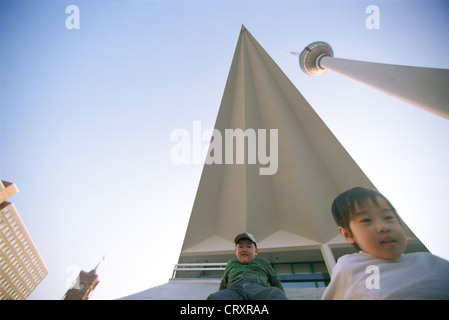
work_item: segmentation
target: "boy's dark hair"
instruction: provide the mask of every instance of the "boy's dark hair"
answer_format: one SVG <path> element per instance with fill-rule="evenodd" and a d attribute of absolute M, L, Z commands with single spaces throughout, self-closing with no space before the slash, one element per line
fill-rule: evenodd
<path fill-rule="evenodd" d="M 344 228 L 349 231 L 352 235 L 349 225 L 351 219 L 354 213 L 354 207 L 356 202 L 359 205 L 363 205 L 369 198 L 374 204 L 379 205 L 377 199 L 378 197 L 382 197 L 387 203 L 391 208 L 400 221 L 401 221 L 395 209 L 389 201 L 389 200 L 376 190 L 364 187 L 355 187 L 342 193 L 335 198 L 332 204 L 331 210 L 332 210 L 333 217 L 337 225 Z M 356 250 L 360 250 L 360 247 L 355 243 L 352 243 Z"/>

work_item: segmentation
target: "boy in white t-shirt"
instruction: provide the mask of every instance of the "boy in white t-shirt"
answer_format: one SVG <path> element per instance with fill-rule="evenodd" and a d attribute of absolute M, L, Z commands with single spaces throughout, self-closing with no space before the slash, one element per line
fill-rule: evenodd
<path fill-rule="evenodd" d="M 332 205 L 332 212 L 340 233 L 349 242 L 360 252 L 342 256 L 332 270 L 331 282 L 324 292 L 322 299 L 326 300 L 331 299 L 449 299 L 449 262 L 429 253 L 423 252 L 403 254 L 406 246 L 406 236 L 400 219 L 396 211 L 389 201 L 377 191 L 361 187 L 356 187 L 341 194 L 335 199 Z"/>

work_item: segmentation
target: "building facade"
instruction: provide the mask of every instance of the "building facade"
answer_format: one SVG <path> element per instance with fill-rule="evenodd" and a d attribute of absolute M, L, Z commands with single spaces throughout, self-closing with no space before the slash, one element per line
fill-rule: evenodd
<path fill-rule="evenodd" d="M 13 203 L 5 201 L 19 192 L 15 184 L 0 180 L 0 300 L 23 300 L 28 298 L 31 293 L 42 281 L 48 273 L 48 270 L 26 227 L 21 218 Z"/>

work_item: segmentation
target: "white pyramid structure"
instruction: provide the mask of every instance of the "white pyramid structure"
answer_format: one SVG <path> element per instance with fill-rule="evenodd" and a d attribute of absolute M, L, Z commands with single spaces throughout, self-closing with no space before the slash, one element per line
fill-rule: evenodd
<path fill-rule="evenodd" d="M 245 160 L 237 162 L 237 141 L 232 149 L 233 163 L 226 163 L 227 152 L 232 151 L 224 145 L 219 149 L 216 144 L 216 135 L 212 137 L 210 151 L 207 156 L 177 265 L 169 283 L 125 298 L 130 299 L 203 299 L 218 289 L 219 277 L 214 279 L 201 278 L 201 272 L 222 270 L 228 259 L 234 257 L 234 238 L 239 233 L 250 232 L 256 237 L 260 255 L 266 258 L 273 264 L 283 265 L 307 263 L 320 263 L 330 273 L 337 257 L 349 252 L 354 252 L 351 246 L 340 236 L 330 210 L 333 199 L 340 193 L 355 186 L 374 186 L 301 94 L 244 26 L 242 25 L 216 122 L 215 130 L 221 138 L 226 137 L 226 130 L 266 133 L 266 156 L 272 156 L 269 165 L 261 155 L 251 160 L 251 138 L 247 138 L 244 150 Z M 408 230 L 410 250 L 426 250 L 420 241 Z M 304 293 L 299 293 L 301 289 L 286 289 L 289 299 L 304 298 Z M 267 137 L 269 132 L 276 132 L 277 136 L 272 139 Z M 313 298 L 320 298 L 322 291 L 318 291 Z M 192 281 L 192 274 L 196 273 L 197 281 Z"/>
<path fill-rule="evenodd" d="M 340 193 L 355 186 L 375 187 L 370 181 L 301 94 L 244 26 L 242 26 L 215 126 L 225 136 L 224 129 L 258 130 L 262 129 L 269 130 L 276 129 L 278 133 L 278 160 L 277 173 L 270 175 L 261 175 L 259 170 L 264 164 L 205 164 L 181 252 L 179 262 L 194 262 L 215 261 L 225 254 L 233 254 L 233 239 L 237 234 L 247 231 L 255 234 L 260 253 L 313 250 L 324 251 L 327 245 L 347 244 L 340 236 L 330 211 L 332 201 Z"/>

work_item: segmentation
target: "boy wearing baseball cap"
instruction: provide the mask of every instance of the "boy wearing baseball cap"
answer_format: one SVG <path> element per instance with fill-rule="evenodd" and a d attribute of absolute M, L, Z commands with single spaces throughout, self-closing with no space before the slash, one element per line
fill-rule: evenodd
<path fill-rule="evenodd" d="M 208 300 L 287 300 L 283 287 L 274 270 L 268 260 L 257 256 L 258 252 L 257 243 L 255 237 L 251 234 L 246 232 L 236 236 L 235 241 L 235 250 L 236 258 L 232 259 L 228 262 L 220 284 L 219 291 L 209 295 Z"/>

